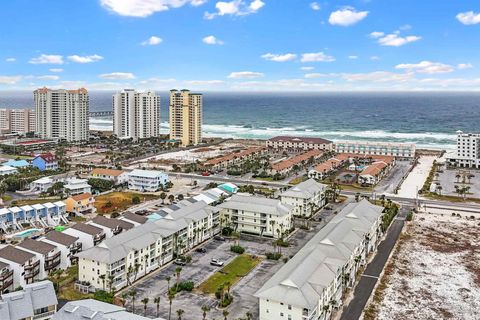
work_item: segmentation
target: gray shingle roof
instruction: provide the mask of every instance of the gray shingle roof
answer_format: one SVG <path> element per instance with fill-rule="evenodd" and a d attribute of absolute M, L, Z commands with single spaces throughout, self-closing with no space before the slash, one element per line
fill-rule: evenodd
<path fill-rule="evenodd" d="M 120 227 L 126 230 L 133 228 L 134 226 L 133 224 L 123 220 L 107 218 L 101 215 L 98 215 L 90 221 L 96 224 L 112 229 L 116 229 L 114 228 Z"/>
<path fill-rule="evenodd" d="M 53 242 L 55 242 L 63 245 L 68 247 L 69 246 L 75 243 L 79 238 L 57 231 L 53 230 L 46 234 L 45 238 Z"/>
<path fill-rule="evenodd" d="M 76 223 L 76 224 L 71 227 L 71 228 L 82 232 L 94 236 L 103 232 L 103 231 L 101 228 L 83 223 Z"/>
<path fill-rule="evenodd" d="M 148 220 L 148 218 L 141 216 L 131 212 L 128 212 L 123 214 L 123 217 L 128 220 L 133 221 L 137 223 L 143 224 L 147 222 Z"/>
<path fill-rule="evenodd" d="M 41 241 L 34 240 L 29 238 L 25 238 L 20 244 L 18 244 L 19 247 L 44 255 L 48 253 L 56 248 L 54 245 Z"/>
<path fill-rule="evenodd" d="M 35 256 L 35 255 L 29 252 L 22 250 L 19 249 L 10 245 L 8 245 L 0 250 L 0 258 L 2 258 L 9 261 L 12 261 L 18 264 L 23 264 Z"/>
<path fill-rule="evenodd" d="M 357 203 L 350 203 L 339 213 L 322 229 L 291 259 L 256 292 L 256 297 L 287 303 L 299 307 L 314 308 L 323 294 L 323 290 L 333 282 L 339 268 L 343 267 L 350 258 L 355 248 L 363 241 L 365 233 L 369 231 L 374 222 L 382 215 L 383 207 L 373 205 L 365 199 Z"/>
<path fill-rule="evenodd" d="M 241 210 L 245 211 L 256 212 L 267 214 L 270 214 L 278 216 L 283 216 L 288 214 L 294 208 L 291 206 L 283 203 L 279 200 L 259 197 L 236 194 L 231 197 L 217 207 L 228 209 Z"/>

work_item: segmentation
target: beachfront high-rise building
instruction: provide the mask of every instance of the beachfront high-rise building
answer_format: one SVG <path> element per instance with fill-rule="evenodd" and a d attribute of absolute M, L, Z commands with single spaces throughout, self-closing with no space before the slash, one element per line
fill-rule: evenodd
<path fill-rule="evenodd" d="M 455 151 L 447 154 L 446 158 L 450 165 L 459 167 L 468 168 L 475 168 L 480 169 L 480 133 L 465 133 L 461 131 L 457 131 L 457 147 Z"/>
<path fill-rule="evenodd" d="M 170 114 L 169 118 L 170 124 L 170 139 L 179 140 L 183 146 L 194 145 L 200 144 L 202 140 L 203 104 L 203 99 L 202 94 L 196 93 L 192 93 L 188 90 L 184 89 L 180 91 L 176 90 L 170 90 Z"/>
<path fill-rule="evenodd" d="M 159 135 L 160 119 L 160 97 L 154 91 L 138 92 L 132 89 L 126 89 L 113 95 L 113 111 L 114 115 L 113 132 L 118 138 L 132 138 L 136 140 L 140 138 L 144 138 L 155 137 Z"/>
<path fill-rule="evenodd" d="M 0 109 L 0 129 L 2 134 L 9 134 L 11 133 L 24 134 L 28 132 L 35 132 L 35 114 L 34 110 L 30 109 Z"/>
<path fill-rule="evenodd" d="M 89 98 L 88 91 L 83 88 L 76 90 L 67 90 L 63 89 L 53 90 L 46 88 L 42 88 L 34 91 L 34 99 L 36 119 L 36 131 L 40 138 L 55 139 L 62 139 L 68 141 L 79 141 L 88 140 L 89 136 Z"/>

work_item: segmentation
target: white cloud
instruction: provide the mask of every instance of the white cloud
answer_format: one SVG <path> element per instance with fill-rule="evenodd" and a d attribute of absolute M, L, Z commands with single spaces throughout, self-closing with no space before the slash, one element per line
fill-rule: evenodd
<path fill-rule="evenodd" d="M 326 54 L 322 52 L 319 52 L 315 53 L 306 53 L 302 54 L 301 61 L 302 62 L 330 62 L 335 61 L 335 58 Z"/>
<path fill-rule="evenodd" d="M 161 44 L 163 40 L 159 37 L 155 36 L 151 36 L 150 38 L 142 42 L 141 45 L 146 46 L 150 45 L 151 46 Z"/>
<path fill-rule="evenodd" d="M 38 57 L 37 57 L 30 59 L 29 63 L 34 64 L 62 64 L 64 63 L 63 58 L 63 56 L 59 55 L 52 55 L 42 54 Z"/>
<path fill-rule="evenodd" d="M 218 16 L 232 15 L 233 16 L 240 16 L 247 15 L 255 13 L 262 8 L 266 4 L 261 0 L 251 0 L 249 4 L 242 0 L 233 0 L 228 2 L 222 1 L 218 1 L 215 6 L 217 11 L 213 13 L 205 12 L 204 17 L 209 20 L 213 19 Z"/>
<path fill-rule="evenodd" d="M 100 0 L 101 5 L 110 11 L 123 16 L 142 17 L 140 18 L 147 17 L 157 12 L 165 11 L 174 8 L 182 7 L 186 4 L 190 4 L 193 6 L 198 6 L 203 4 L 208 0 Z"/>
<path fill-rule="evenodd" d="M 211 35 L 209 36 L 207 36 L 202 39 L 203 43 L 211 45 L 223 45 L 224 43 L 223 41 L 216 38 L 215 36 Z"/>
<path fill-rule="evenodd" d="M 309 71 L 314 70 L 314 67 L 306 66 L 299 68 L 303 71 Z"/>
<path fill-rule="evenodd" d="M 472 11 L 470 11 L 466 12 L 460 13 L 456 15 L 457 20 L 461 22 L 462 24 L 467 25 L 472 25 L 479 24 L 480 22 L 480 13 L 476 13 Z"/>
<path fill-rule="evenodd" d="M 228 78 L 235 79 L 252 79 L 259 78 L 264 76 L 264 74 L 259 72 L 243 71 L 239 72 L 232 72 L 228 77 Z"/>
<path fill-rule="evenodd" d="M 400 26 L 399 29 L 400 30 L 404 31 L 412 29 L 412 26 L 408 24 L 407 24 Z"/>
<path fill-rule="evenodd" d="M 97 62 L 104 59 L 103 57 L 96 54 L 92 55 L 84 56 L 74 55 L 68 56 L 68 60 L 69 60 L 76 63 L 84 64 L 88 63 Z"/>
<path fill-rule="evenodd" d="M 52 68 L 48 70 L 51 72 L 59 73 L 64 71 L 64 69 L 60 68 Z"/>
<path fill-rule="evenodd" d="M 364 73 L 348 73 L 341 75 L 345 80 L 351 82 L 361 81 L 368 82 L 405 82 L 414 78 L 413 74 L 409 73 L 396 73 L 384 71 L 374 71 L 376 72 Z"/>
<path fill-rule="evenodd" d="M 329 23 L 333 25 L 344 26 L 350 26 L 355 24 L 366 18 L 369 12 L 367 11 L 357 11 L 353 8 L 348 7 L 335 11 L 331 13 L 329 19 Z"/>
<path fill-rule="evenodd" d="M 5 61 L 8 62 L 15 62 L 16 60 L 16 58 L 10 57 L 11 58 L 6 58 Z"/>
<path fill-rule="evenodd" d="M 383 46 L 391 46 L 398 47 L 413 42 L 415 42 L 422 39 L 420 36 L 416 36 L 412 35 L 404 37 L 400 36 L 400 31 L 396 31 L 390 34 L 386 34 L 383 32 L 381 32 L 376 31 L 369 34 L 369 37 L 377 40 L 378 43 Z"/>
<path fill-rule="evenodd" d="M 119 72 L 112 72 L 114 73 L 100 74 L 99 77 L 103 79 L 118 80 L 127 80 L 134 79 L 136 78 L 134 74 L 133 73 Z"/>
<path fill-rule="evenodd" d="M 52 81 L 59 80 L 60 77 L 55 75 L 45 75 L 41 76 L 38 76 L 37 79 L 41 80 Z"/>
<path fill-rule="evenodd" d="M 316 11 L 321 10 L 321 7 L 319 3 L 317 2 L 312 2 L 311 4 L 310 2 L 310 7 L 311 9 Z"/>
<path fill-rule="evenodd" d="M 296 59 L 297 55 L 292 53 L 280 54 L 276 54 L 268 53 L 261 56 L 263 59 L 276 62 L 284 62 L 291 61 L 295 59 Z"/>
<path fill-rule="evenodd" d="M 349 58 L 348 59 L 354 60 L 358 59 L 358 56 L 356 55 L 351 55 L 347 57 Z"/>
<path fill-rule="evenodd" d="M 203 86 L 216 85 L 220 85 L 225 83 L 225 81 L 219 80 L 189 80 L 185 81 L 186 84 L 194 86 Z"/>
<path fill-rule="evenodd" d="M 0 84 L 12 85 L 15 84 L 21 80 L 23 78 L 20 76 L 4 76 L 0 75 Z"/>
<path fill-rule="evenodd" d="M 378 56 L 372 56 L 371 55 L 370 60 L 375 61 L 381 60 L 380 59 L 380 57 Z"/>
<path fill-rule="evenodd" d="M 424 74 L 431 74 L 446 73 L 453 72 L 454 68 L 453 66 L 441 63 L 428 61 L 422 61 L 415 64 L 400 64 L 395 66 L 396 69 L 401 69 L 406 70 L 409 72 L 414 72 Z"/>
<path fill-rule="evenodd" d="M 308 79 L 321 78 L 335 76 L 332 74 L 316 73 L 308 73 L 303 76 Z"/>
<path fill-rule="evenodd" d="M 458 64 L 457 67 L 457 68 L 461 70 L 473 68 L 473 65 L 470 63 L 460 63 L 462 64 Z"/>

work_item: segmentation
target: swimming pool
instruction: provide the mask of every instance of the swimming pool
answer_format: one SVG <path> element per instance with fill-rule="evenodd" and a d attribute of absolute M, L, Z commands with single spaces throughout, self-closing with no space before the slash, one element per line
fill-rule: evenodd
<path fill-rule="evenodd" d="M 31 229 L 25 230 L 14 234 L 10 237 L 15 238 L 23 238 L 28 237 L 34 234 L 42 232 L 44 230 L 40 229 L 33 228 Z"/>

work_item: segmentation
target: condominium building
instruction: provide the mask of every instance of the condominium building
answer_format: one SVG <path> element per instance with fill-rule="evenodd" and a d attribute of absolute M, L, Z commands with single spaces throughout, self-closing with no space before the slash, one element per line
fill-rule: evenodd
<path fill-rule="evenodd" d="M 461 131 L 457 131 L 457 145 L 456 150 L 452 153 L 446 156 L 447 162 L 451 165 L 459 167 L 468 168 L 480 168 L 480 134 L 470 133 L 464 133 Z"/>
<path fill-rule="evenodd" d="M 134 140 L 146 138 L 155 137 L 159 135 L 160 121 L 160 97 L 154 91 L 138 92 L 132 89 L 126 89 L 113 95 L 113 133 L 120 138 L 133 138 Z"/>
<path fill-rule="evenodd" d="M 53 284 L 51 281 L 46 280 L 44 281 L 38 282 L 26 285 L 20 290 L 2 295 L 0 298 L 0 319 L 5 320 L 45 320 L 52 319 L 57 310 L 58 302 Z"/>
<path fill-rule="evenodd" d="M 181 201 L 168 210 L 164 211 L 165 215 L 161 219 L 146 222 L 112 237 L 107 239 L 98 245 L 78 254 L 79 260 L 78 281 L 87 282 L 96 289 L 103 289 L 102 274 L 108 278 L 113 277 L 112 287 L 116 289 L 122 288 L 130 284 L 140 277 L 154 270 L 172 260 L 175 254 L 181 254 L 190 249 L 197 244 L 203 242 L 219 232 L 219 210 L 201 201 L 195 201 L 190 199 Z"/>
<path fill-rule="evenodd" d="M 150 170 L 144 170 L 136 169 L 128 173 L 128 188 L 132 190 L 140 191 L 145 192 L 153 192 L 157 191 L 167 184 L 170 181 L 168 175 L 160 171 Z"/>
<path fill-rule="evenodd" d="M 53 90 L 46 88 L 42 88 L 34 91 L 34 98 L 36 122 L 36 132 L 41 138 L 52 139 L 60 139 L 68 141 L 84 141 L 89 139 L 89 96 L 87 90 L 83 88 L 76 90 L 67 90 L 63 89 Z"/>
<path fill-rule="evenodd" d="M 416 148 L 415 144 L 407 143 L 384 142 L 372 141 L 339 141 L 335 143 L 335 153 L 350 153 L 368 155 L 380 155 L 393 156 L 397 158 L 406 159 L 410 159 L 415 157 Z"/>
<path fill-rule="evenodd" d="M 343 209 L 323 228 L 292 258 L 283 266 L 256 292 L 255 296 L 259 298 L 259 320 L 276 320 L 280 319 L 299 320 L 323 320 L 330 319 L 333 310 L 341 306 L 344 289 L 354 285 L 357 272 L 361 265 L 365 264 L 368 254 L 376 249 L 382 234 L 381 225 L 384 208 L 372 204 L 365 199 L 357 203 L 350 203 Z"/>
<path fill-rule="evenodd" d="M 314 150 L 312 149 L 329 151 L 333 150 L 333 145 L 332 141 L 321 138 L 305 137 L 281 136 L 276 136 L 266 141 L 266 146 L 269 148 L 279 150 L 299 151 L 302 150 Z"/>
<path fill-rule="evenodd" d="M 185 89 L 180 91 L 176 90 L 170 90 L 170 113 L 169 117 L 170 129 L 170 139 L 180 141 L 183 146 L 194 145 L 201 143 L 202 139 L 203 107 L 203 99 L 202 94 L 192 93 L 188 90 Z"/>
<path fill-rule="evenodd" d="M 0 127 L 1 133 L 6 134 L 24 134 L 28 132 L 35 132 L 35 113 L 33 109 L 0 109 Z"/>
<path fill-rule="evenodd" d="M 15 247 L 10 245 L 8 245 L 0 249 L 0 262 L 9 265 L 9 269 L 13 271 L 13 287 L 16 288 L 19 286 L 23 287 L 27 284 L 32 283 L 40 279 L 39 275 L 41 271 L 40 268 L 40 261 L 35 254 L 26 251 Z"/>
<path fill-rule="evenodd" d="M 52 320 L 150 320 L 152 319 L 136 314 L 130 312 L 124 307 L 104 302 L 94 299 L 85 299 L 83 300 L 76 300 L 67 302 L 58 312 L 53 315 Z M 154 320 L 163 320 L 163 318 L 157 318 Z"/>
<path fill-rule="evenodd" d="M 227 225 L 231 225 L 234 230 L 238 232 L 242 232 L 264 236 L 279 238 L 285 233 L 289 231 L 292 227 L 292 218 L 294 210 L 294 206 L 282 203 L 280 200 L 236 194 L 218 206 L 221 210 L 221 218 Z"/>
<path fill-rule="evenodd" d="M 325 192 L 327 187 L 323 184 L 317 182 L 313 179 L 310 179 L 299 184 L 280 194 L 281 202 L 292 206 L 295 208 L 293 214 L 296 216 L 309 217 L 326 204 Z"/>

